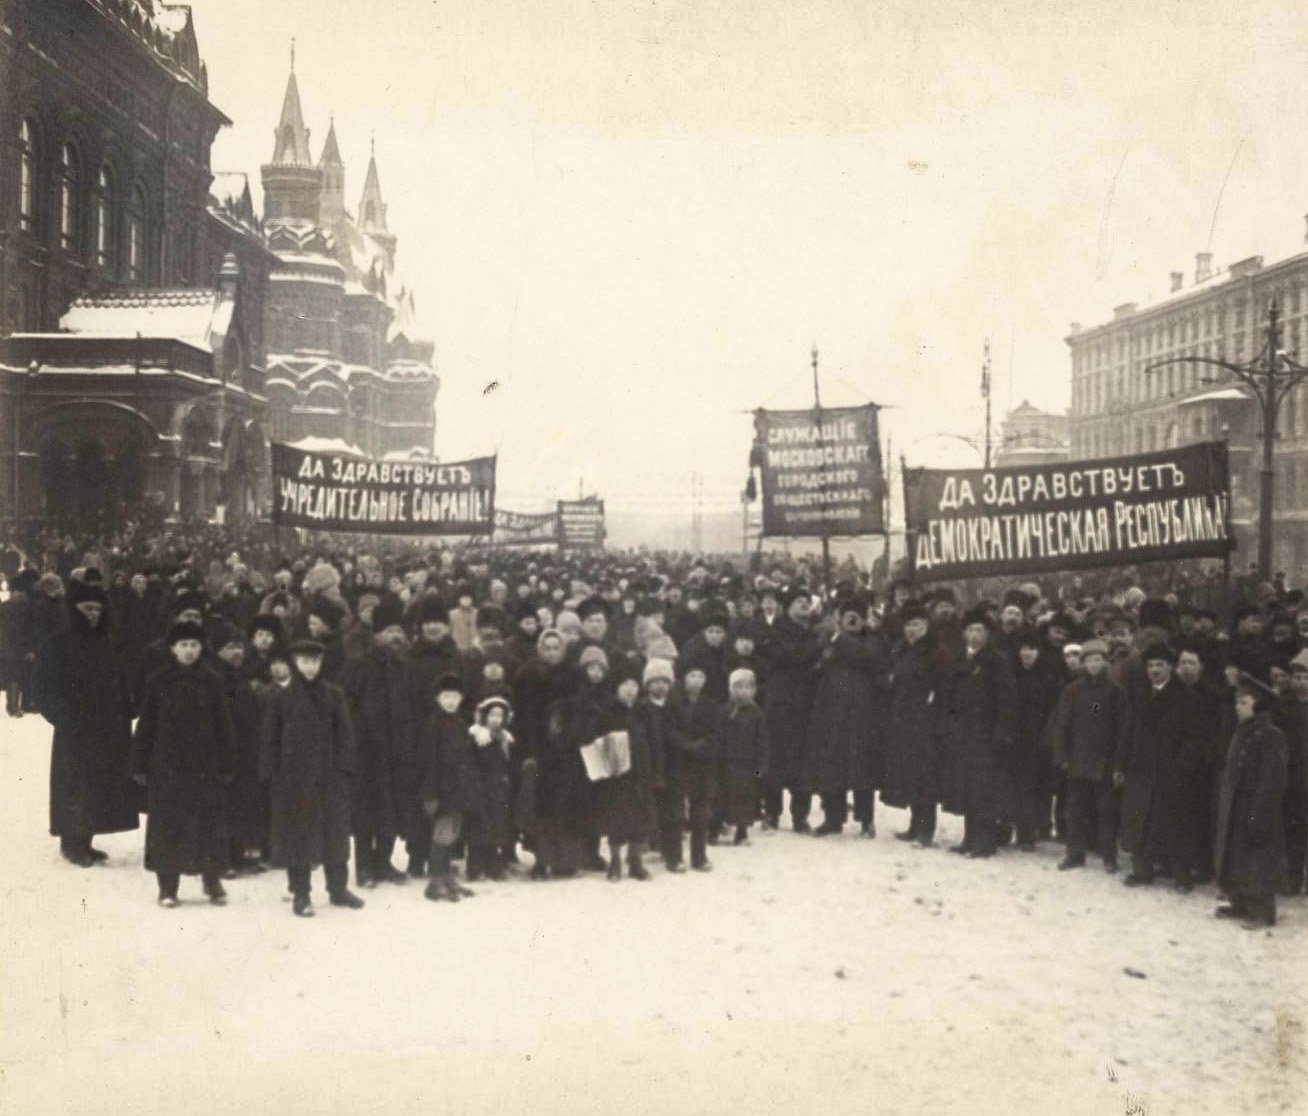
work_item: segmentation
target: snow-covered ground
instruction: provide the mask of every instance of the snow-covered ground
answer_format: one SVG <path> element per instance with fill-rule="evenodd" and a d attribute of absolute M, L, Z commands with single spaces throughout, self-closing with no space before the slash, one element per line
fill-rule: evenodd
<path fill-rule="evenodd" d="M 33 717 L 0 720 L 3 964 L 0 970 L 0 1109 L 7 1113 L 405 1113 L 423 1110 L 468 1113 L 892 1112 L 1308 1112 L 1308 904 L 1286 900 L 1279 927 L 1254 933 L 1214 920 L 1211 888 L 1183 897 L 1164 887 L 1132 891 L 1095 868 L 1059 874 L 1055 846 L 978 863 L 893 841 L 903 815 L 882 810 L 877 840 L 756 834 L 751 847 L 713 849 L 714 873 L 668 877 L 653 863 L 654 881 L 481 884 L 477 898 L 455 906 L 425 902 L 418 884 L 372 890 L 361 913 L 319 905 L 315 920 L 292 918 L 280 872 L 230 883 L 228 908 L 203 903 L 198 880 L 184 879 L 180 909 L 158 909 L 153 878 L 141 870 L 141 832 L 99 839 L 109 864 L 86 871 L 64 864 L 46 831 L 49 727 Z"/>

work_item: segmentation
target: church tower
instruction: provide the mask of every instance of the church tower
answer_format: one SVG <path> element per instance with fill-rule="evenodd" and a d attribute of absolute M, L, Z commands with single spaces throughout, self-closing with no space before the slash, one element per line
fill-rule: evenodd
<path fill-rule="evenodd" d="M 374 143 L 367 171 L 364 188 L 357 216 L 359 228 L 380 244 L 386 251 L 388 265 L 393 265 L 398 238 L 388 230 L 386 218 L 386 206 L 382 198 L 376 161 Z"/>
<path fill-rule="evenodd" d="M 326 229 L 332 230 L 345 217 L 345 168 L 340 153 L 333 120 L 330 125 L 329 131 L 317 166 L 322 177 L 322 188 L 319 210 L 319 223 Z"/>
<path fill-rule="evenodd" d="M 270 220 L 300 221 L 316 224 L 319 218 L 319 198 L 322 187 L 322 173 L 312 162 L 309 145 L 309 131 L 304 122 L 294 67 L 294 48 L 292 44 L 291 70 L 284 97 L 280 120 L 275 132 L 275 144 L 272 161 L 261 168 L 265 195 L 265 217 Z"/>

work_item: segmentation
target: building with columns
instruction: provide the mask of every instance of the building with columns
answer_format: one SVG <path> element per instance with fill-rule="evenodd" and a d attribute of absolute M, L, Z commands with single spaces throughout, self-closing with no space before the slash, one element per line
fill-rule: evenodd
<path fill-rule="evenodd" d="M 996 466 L 1025 466 L 1049 464 L 1069 459 L 1068 417 L 1066 413 L 1043 411 L 1024 399 L 1018 406 L 1007 413 L 1001 423 L 999 443 L 995 457 Z"/>
<path fill-rule="evenodd" d="M 1112 320 L 1086 329 L 1074 324 L 1066 341 L 1071 353 L 1072 392 L 1070 430 L 1072 458 L 1109 457 L 1227 438 L 1232 462 L 1233 525 L 1238 542 L 1236 563 L 1247 565 L 1255 556 L 1262 412 L 1236 380 L 1213 366 L 1175 365 L 1146 374 L 1148 365 L 1176 356 L 1199 356 L 1246 362 L 1265 345 L 1269 305 L 1275 299 L 1282 313 L 1282 348 L 1303 363 L 1308 352 L 1308 252 L 1307 248 L 1269 264 L 1259 255 L 1216 269 L 1209 253 L 1199 253 L 1191 283 L 1182 272 L 1171 273 L 1168 296 L 1147 306 L 1129 302 L 1116 308 Z M 1308 564 L 1308 397 L 1301 388 L 1291 393 L 1281 406 L 1276 457 L 1274 567 L 1300 573 Z"/>

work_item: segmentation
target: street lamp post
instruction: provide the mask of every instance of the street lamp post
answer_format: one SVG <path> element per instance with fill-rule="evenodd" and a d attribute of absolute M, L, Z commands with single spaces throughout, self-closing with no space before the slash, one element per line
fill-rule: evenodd
<path fill-rule="evenodd" d="M 1216 358 L 1196 356 L 1174 357 L 1151 363 L 1144 370 L 1146 375 L 1176 364 L 1209 365 L 1223 370 L 1241 382 L 1258 404 L 1261 412 L 1262 426 L 1257 567 L 1260 580 L 1270 580 L 1272 569 L 1272 547 L 1274 496 L 1274 452 L 1278 417 L 1281 405 L 1294 388 L 1308 379 L 1308 368 L 1289 357 L 1280 347 L 1280 313 L 1278 304 L 1274 298 L 1269 307 L 1265 344 L 1254 358 L 1246 362 L 1237 362 Z"/>

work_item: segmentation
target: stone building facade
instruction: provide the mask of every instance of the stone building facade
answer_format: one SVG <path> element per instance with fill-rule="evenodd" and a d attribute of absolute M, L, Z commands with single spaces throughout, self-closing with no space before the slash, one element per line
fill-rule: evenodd
<path fill-rule="evenodd" d="M 1235 379 L 1212 366 L 1178 365 L 1146 373 L 1147 366 L 1174 356 L 1199 356 L 1242 362 L 1251 360 L 1265 344 L 1269 305 L 1275 299 L 1283 316 L 1282 349 L 1302 362 L 1308 353 L 1308 253 L 1307 249 L 1267 265 L 1259 255 L 1216 270 L 1208 253 L 1198 254 L 1193 282 L 1187 285 L 1183 273 L 1172 273 L 1169 296 L 1149 306 L 1119 305 L 1112 320 L 1085 330 L 1075 325 L 1066 340 L 1071 354 L 1072 393 L 1070 427 L 1073 458 L 1109 457 L 1205 441 L 1228 440 L 1232 461 L 1233 525 L 1238 542 L 1237 568 L 1254 560 L 1262 425 L 1260 410 Z M 1301 575 L 1308 562 L 1308 394 L 1301 388 L 1289 394 L 1281 408 L 1276 438 L 1274 566 Z"/>
<path fill-rule="evenodd" d="M 999 442 L 995 460 L 996 466 L 1017 466 L 1047 464 L 1068 459 L 1070 452 L 1068 415 L 1064 412 L 1043 411 L 1025 400 L 1006 415 L 1001 423 Z"/>

